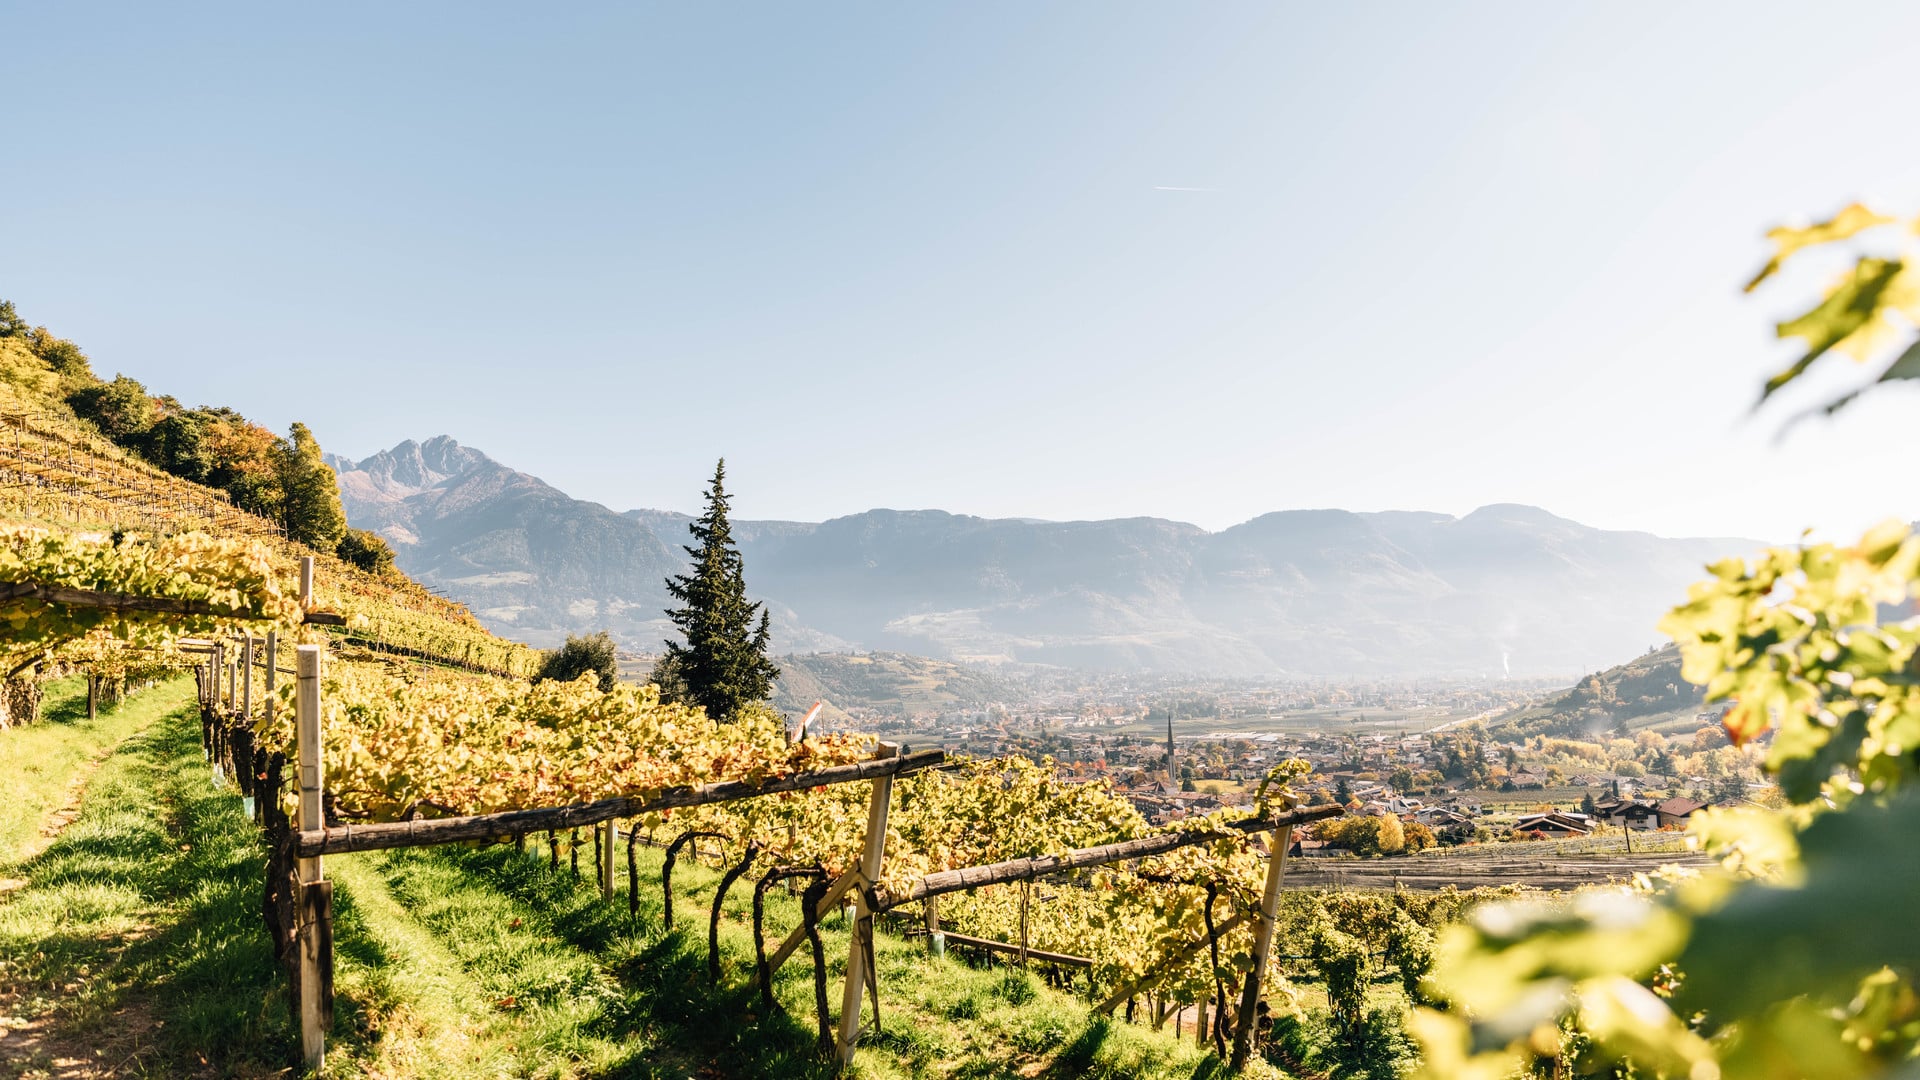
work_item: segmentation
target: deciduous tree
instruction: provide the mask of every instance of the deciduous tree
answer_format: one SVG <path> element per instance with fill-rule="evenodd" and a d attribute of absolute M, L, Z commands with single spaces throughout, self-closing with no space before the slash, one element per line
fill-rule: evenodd
<path fill-rule="evenodd" d="M 339 494 L 337 478 L 332 468 L 325 463 L 318 442 L 303 423 L 292 424 L 289 441 L 280 455 L 279 480 L 282 491 L 281 510 L 283 521 L 290 537 L 322 551 L 335 551 L 347 528 Z"/>

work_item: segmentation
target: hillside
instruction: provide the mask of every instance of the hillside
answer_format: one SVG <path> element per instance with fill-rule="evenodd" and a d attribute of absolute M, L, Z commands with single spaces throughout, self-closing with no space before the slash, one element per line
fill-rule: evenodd
<path fill-rule="evenodd" d="M 979 667 L 903 654 L 878 652 L 865 654 L 836 653 L 793 654 L 779 658 L 782 674 L 776 686 L 775 705 L 785 711 L 797 714 L 819 699 L 841 709 L 864 708 L 904 715 L 983 706 L 1009 697 L 1012 691 Z"/>
<path fill-rule="evenodd" d="M 1759 545 L 1736 539 L 1674 539 L 1591 528 L 1532 507 L 1495 504 L 1459 518 L 1435 513 L 1310 510 L 1276 512 L 1219 532 L 1153 517 L 1079 522 L 985 519 L 933 510 L 874 510 L 818 523 L 735 520 L 751 586 L 773 611 L 777 650 L 794 652 L 891 651 L 950 659 L 1229 674 L 1549 674 L 1583 670 L 1599 657 L 1636 653 L 1655 638 L 1653 624 L 1711 559 Z M 661 510 L 615 511 L 579 500 L 443 436 L 351 462 L 334 458 L 350 522 L 386 536 L 407 571 L 469 604 L 498 632 L 546 644 L 569 632 L 605 627 L 633 648 L 651 650 L 666 636 L 664 578 L 681 569 L 686 516 Z"/>
<path fill-rule="evenodd" d="M 0 508 L 0 521 L 73 529 L 136 532 L 155 536 L 194 531 L 220 537 L 259 540 L 288 565 L 304 555 L 316 558 L 315 599 L 319 608 L 349 617 L 344 636 L 360 644 L 420 651 L 493 671 L 529 671 L 534 655 L 521 644 L 493 636 L 464 604 L 436 593 L 392 568 L 377 574 L 350 564 L 332 550 L 318 550 L 290 537 L 280 520 L 234 495 L 244 482 L 224 488 L 180 476 L 174 469 L 209 475 L 205 457 L 183 464 L 162 438 L 142 439 L 144 453 L 107 437 L 99 423 L 82 420 L 68 403 L 75 391 L 129 394 L 110 418 L 124 418 L 127 403 L 146 407 L 153 420 L 149 433 L 181 429 L 168 419 L 211 414 L 243 431 L 251 453 L 272 453 L 275 435 L 224 408 L 185 409 L 168 396 L 148 397 L 144 386 L 122 376 L 107 384 L 96 378 L 78 348 L 41 330 L 0 336 Z"/>
<path fill-rule="evenodd" d="M 1586 676 L 1573 687 L 1535 705 L 1498 716 L 1489 725 L 1492 731 L 1505 737 L 1522 738 L 1538 735 L 1586 738 L 1672 724 L 1689 729 L 1695 726 L 1694 715 L 1704 710 L 1703 688 L 1681 678 L 1679 650 L 1669 645 L 1612 668 Z"/>

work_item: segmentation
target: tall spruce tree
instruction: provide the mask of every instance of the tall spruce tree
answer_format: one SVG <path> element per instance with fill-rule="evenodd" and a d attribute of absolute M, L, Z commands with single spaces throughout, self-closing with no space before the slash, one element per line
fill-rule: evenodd
<path fill-rule="evenodd" d="M 687 699 L 720 720 L 733 717 L 743 706 L 768 699 L 780 670 L 767 656 L 770 637 L 769 615 L 760 604 L 746 600 L 743 559 L 733 540 L 728 516 L 729 500 L 724 488 L 724 459 L 720 459 L 706 497 L 706 511 L 688 527 L 696 544 L 684 548 L 693 561 L 690 574 L 670 576 L 666 583 L 670 595 L 684 606 L 666 611 L 683 636 L 685 644 L 667 641 L 668 656 L 685 684 Z"/>

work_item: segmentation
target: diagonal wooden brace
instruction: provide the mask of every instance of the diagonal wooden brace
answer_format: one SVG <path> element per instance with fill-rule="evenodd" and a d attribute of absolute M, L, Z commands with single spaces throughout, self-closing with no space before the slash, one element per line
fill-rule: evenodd
<path fill-rule="evenodd" d="M 857 867 L 836 879 L 822 898 L 816 910 L 816 918 L 824 918 L 841 902 L 849 890 L 868 886 Z M 768 979 L 774 974 L 806 938 L 805 929 L 803 925 L 795 928 L 785 939 L 768 961 Z"/>
<path fill-rule="evenodd" d="M 1136 979 L 1118 988 L 1095 1007 L 1096 1011 L 1109 1014 L 1120 1004 L 1129 998 L 1154 987 L 1176 972 L 1178 968 L 1209 947 L 1208 939 L 1203 935 L 1198 941 L 1188 942 L 1169 953 L 1158 964 Z M 1221 937 L 1249 921 L 1252 915 L 1242 912 L 1217 925 L 1214 937 Z"/>

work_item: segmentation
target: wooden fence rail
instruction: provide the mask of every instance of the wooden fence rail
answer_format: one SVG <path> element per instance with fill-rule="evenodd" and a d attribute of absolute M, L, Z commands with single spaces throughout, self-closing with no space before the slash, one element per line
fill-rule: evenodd
<path fill-rule="evenodd" d="M 283 868 L 277 895 L 274 869 L 269 870 L 268 908 L 283 904 L 284 953 L 294 984 L 303 1058 L 309 1069 L 321 1069 L 332 1010 L 331 887 L 321 870 L 325 855 L 505 838 L 607 823 L 596 839 L 602 895 L 613 896 L 615 819 L 856 782 L 872 783 L 861 860 L 814 901 L 816 918 L 846 898 L 854 909 L 834 1055 L 843 1065 L 852 1061 L 867 991 L 877 991 L 872 921 L 876 915 L 916 900 L 932 905 L 940 895 L 992 884 L 1027 882 L 1088 867 L 1138 860 L 1197 845 L 1268 832 L 1272 854 L 1261 910 L 1235 915 L 1210 937 L 1176 950 L 1167 963 L 1102 1002 L 1104 1008 L 1145 987 L 1232 928 L 1254 922 L 1254 958 L 1236 1010 L 1234 1068 L 1244 1065 L 1265 961 L 1271 950 L 1279 886 L 1292 826 L 1339 816 L 1340 806 L 1319 806 L 1064 852 L 928 874 L 897 895 L 879 886 L 893 778 L 943 766 L 946 752 L 933 749 L 903 756 L 888 743 L 870 760 L 772 779 L 760 784 L 732 781 L 671 789 L 651 798 L 611 798 L 583 804 L 458 817 L 381 823 L 325 825 L 322 814 L 324 784 L 320 698 L 325 646 L 301 646 L 297 651 L 295 785 L 300 796 L 294 820 L 279 819 L 275 866 Z M 252 743 L 249 713 L 259 706 L 271 709 L 279 654 L 272 636 L 262 650 L 251 639 L 207 642 L 199 680 L 208 719 L 209 756 L 264 808 L 276 797 L 281 766 L 269 763 L 262 772 Z M 1028 948 L 1023 927 L 1020 945 L 948 933 L 953 944 L 1006 952 L 1045 963 L 1092 968 L 1093 959 Z M 790 934 L 770 963 L 776 970 L 807 930 L 804 923 Z M 302 567 L 302 600 L 311 597 L 311 562 Z M 254 666 L 264 667 L 266 694 L 255 695 Z"/>
<path fill-rule="evenodd" d="M 877 910 L 885 911 L 916 900 L 991 884 L 1034 879 L 1081 868 L 1153 856 L 1191 846 L 1341 816 L 1346 810 L 1337 804 L 1291 811 L 1274 818 L 1252 818 L 1228 824 L 1218 829 L 1178 831 L 1053 855 L 1022 859 L 939 872 L 923 878 L 902 895 L 881 897 Z"/>
<path fill-rule="evenodd" d="M 495 839 L 546 830 L 565 830 L 617 818 L 632 817 L 655 811 L 725 803 L 766 795 L 903 775 L 937 767 L 945 761 L 945 751 L 935 749 L 895 758 L 875 759 L 772 779 L 758 785 L 735 781 L 672 789 L 653 799 L 613 798 L 566 807 L 533 809 L 472 816 L 357 825 L 346 824 L 319 829 L 302 829 L 298 836 L 298 855 L 305 857 L 373 850 L 429 846 L 477 839 Z"/>

